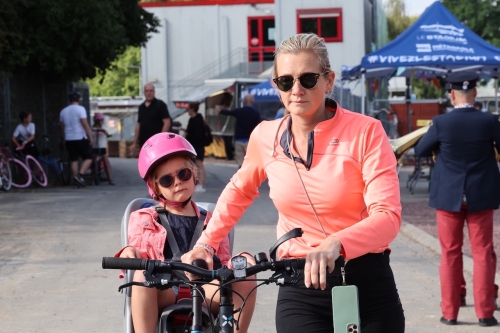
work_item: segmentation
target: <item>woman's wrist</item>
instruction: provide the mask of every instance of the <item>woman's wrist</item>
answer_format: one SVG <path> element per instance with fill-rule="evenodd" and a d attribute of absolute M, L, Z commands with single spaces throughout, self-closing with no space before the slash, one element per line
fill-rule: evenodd
<path fill-rule="evenodd" d="M 344 252 L 344 248 L 342 243 L 338 237 L 334 235 L 329 236 L 334 240 L 335 244 L 335 248 L 338 249 L 338 253 L 341 254 Z"/>
<path fill-rule="evenodd" d="M 212 257 L 215 253 L 215 249 L 212 247 L 206 244 L 197 244 L 192 248 L 194 249 L 199 248 L 203 249 L 209 253 Z"/>

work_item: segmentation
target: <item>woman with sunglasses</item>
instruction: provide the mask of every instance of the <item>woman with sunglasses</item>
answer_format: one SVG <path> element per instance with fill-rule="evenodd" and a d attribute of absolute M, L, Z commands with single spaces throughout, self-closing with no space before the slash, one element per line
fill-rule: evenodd
<path fill-rule="evenodd" d="M 158 260 L 166 260 L 186 252 L 190 249 L 197 225 L 200 221 L 200 211 L 195 203 L 191 198 L 198 181 L 196 165 L 194 161 L 196 152 L 192 145 L 184 138 L 176 134 L 166 132 L 155 135 L 146 141 L 142 147 L 138 159 L 138 167 L 140 176 L 144 179 L 152 196 L 166 212 L 166 218 L 177 243 L 180 253 L 174 253 L 168 241 L 167 229 L 164 225 L 164 219 L 160 218 L 155 207 L 144 208 L 133 212 L 130 216 L 128 231 L 128 246 L 116 253 L 114 257 L 131 258 L 142 258 Z M 160 311 L 167 306 L 174 304 L 180 299 L 179 288 L 174 288 L 163 290 L 132 286 L 131 307 L 134 329 L 136 333 L 146 332 L 151 333 L 155 332 Z M 256 296 L 255 292 L 250 295 L 242 312 L 234 316 L 239 322 L 239 332 L 247 332 L 255 305 Z M 220 260 L 222 265 L 229 265 L 230 255 L 229 238 L 225 237 L 219 246 L 214 248 L 214 253 Z M 235 283 L 233 290 L 243 296 L 248 296 L 251 290 L 256 286 L 256 282 Z M 204 285 L 206 299 L 211 299 L 218 290 L 216 285 Z M 143 271 L 135 271 L 133 281 L 144 282 Z M 218 310 L 219 297 L 215 297 L 211 307 L 212 312 L 216 314 Z M 234 303 L 237 309 L 242 305 L 241 297 L 234 297 Z M 207 212 L 204 224 L 209 225 L 211 213 Z M 244 254 L 249 262 L 255 264 L 253 259 L 250 255 Z"/>
<path fill-rule="evenodd" d="M 198 241 L 199 246 L 182 257 L 184 262 L 190 262 L 195 259 L 211 260 L 207 247 L 216 248 L 221 241 L 259 194 L 258 187 L 268 178 L 270 196 L 278 211 L 277 239 L 294 228 L 302 228 L 304 236 L 287 241 L 279 249 L 279 258 L 307 258 L 303 285 L 280 288 L 276 312 L 277 333 L 312 332 L 333 332 L 332 287 L 341 285 L 343 274 L 347 285 L 356 285 L 358 290 L 361 333 L 404 333 L 404 316 L 389 261 L 389 244 L 397 236 L 401 223 L 400 193 L 395 158 L 380 122 L 372 118 L 343 109 L 338 103 L 328 97 L 334 87 L 335 75 L 331 69 L 324 40 L 313 34 L 300 34 L 283 41 L 276 51 L 273 69 L 273 82 L 285 107 L 291 114 L 281 119 L 261 123 L 252 133 L 243 165 L 233 177 L 219 198 L 210 223 Z"/>

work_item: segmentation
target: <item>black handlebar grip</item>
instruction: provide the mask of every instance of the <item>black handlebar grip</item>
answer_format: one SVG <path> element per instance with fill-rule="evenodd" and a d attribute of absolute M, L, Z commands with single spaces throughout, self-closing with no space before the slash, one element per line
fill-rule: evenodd
<path fill-rule="evenodd" d="M 136 270 L 144 270 L 147 268 L 147 264 L 148 260 L 147 259 L 125 258 L 103 257 L 102 264 L 102 269 L 113 269 Z"/>
<path fill-rule="evenodd" d="M 200 268 L 208 270 L 208 266 L 206 262 L 203 260 L 201 259 L 197 259 L 193 261 L 192 265 Z"/>
<path fill-rule="evenodd" d="M 298 268 L 303 269 L 304 269 L 305 264 L 306 260 L 305 258 L 298 258 L 297 261 Z"/>

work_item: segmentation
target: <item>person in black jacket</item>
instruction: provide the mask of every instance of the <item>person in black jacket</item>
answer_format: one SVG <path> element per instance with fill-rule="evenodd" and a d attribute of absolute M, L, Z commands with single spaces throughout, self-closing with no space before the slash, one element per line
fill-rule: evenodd
<path fill-rule="evenodd" d="M 202 115 L 198 113 L 199 103 L 194 103 L 189 103 L 188 109 L 188 113 L 190 117 L 185 134 L 186 139 L 194 148 L 197 154 L 196 159 L 196 165 L 199 171 L 199 184 L 196 185 L 195 190 L 196 193 L 201 193 L 206 191 L 205 186 L 206 173 L 203 162 L 205 153 L 204 148 L 204 120 Z"/>
<path fill-rule="evenodd" d="M 455 106 L 451 112 L 435 117 L 430 128 L 415 147 L 415 155 L 422 158 L 436 152 L 436 162 L 432 172 L 429 199 L 429 206 L 436 208 L 437 214 L 438 233 L 442 254 L 440 269 L 441 292 L 442 300 L 441 305 L 443 317 L 439 320 L 444 324 L 456 326 L 459 308 L 461 303 L 460 292 L 463 270 L 462 251 L 464 222 L 467 222 L 474 263 L 473 282 L 475 311 L 481 326 L 492 326 L 498 323 L 493 314 L 495 309 L 494 296 L 494 280 L 496 269 L 496 263 L 493 246 L 493 210 L 500 206 L 500 172 L 496 161 L 494 148 L 500 151 L 500 123 L 494 115 L 476 110 L 473 105 L 477 93 L 476 88 L 477 74 L 464 72 L 450 74 L 448 78 L 451 102 Z"/>
<path fill-rule="evenodd" d="M 244 107 L 231 110 L 223 109 L 219 111 L 220 114 L 236 117 L 235 131 L 234 135 L 235 143 L 235 159 L 239 167 L 242 165 L 246 152 L 250 135 L 254 129 L 261 121 L 260 113 L 252 106 L 254 102 L 254 96 L 250 94 L 246 94 L 243 101 Z"/>

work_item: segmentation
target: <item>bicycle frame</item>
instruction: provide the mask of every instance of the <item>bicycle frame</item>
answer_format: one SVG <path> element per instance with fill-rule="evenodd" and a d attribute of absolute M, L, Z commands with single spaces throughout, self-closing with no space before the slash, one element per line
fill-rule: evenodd
<path fill-rule="evenodd" d="M 189 333 L 203 333 L 202 318 L 202 305 L 204 297 L 197 286 L 216 280 L 220 282 L 220 295 L 219 312 L 217 322 L 219 326 L 218 333 L 233 333 L 235 324 L 234 315 L 234 307 L 232 299 L 232 290 L 226 287 L 239 281 L 245 281 L 246 277 L 252 276 L 259 272 L 270 270 L 275 272 L 269 279 L 255 280 L 264 282 L 262 284 L 274 283 L 284 286 L 298 285 L 303 279 L 303 270 L 305 263 L 305 259 L 290 259 L 276 260 L 276 253 L 279 245 L 292 238 L 301 237 L 303 231 L 298 227 L 282 236 L 273 246 L 270 251 L 270 262 L 265 252 L 255 255 L 257 265 L 249 267 L 240 267 L 234 265 L 234 270 L 224 266 L 216 270 L 207 270 L 199 267 L 196 262 L 191 265 L 173 261 L 165 261 L 142 259 L 118 258 L 103 258 L 102 265 L 103 269 L 119 269 L 144 270 L 144 275 L 147 280 L 143 283 L 133 282 L 120 286 L 119 290 L 135 285 L 165 289 L 187 281 L 183 280 L 179 281 L 174 278 L 173 270 L 181 270 L 199 276 L 202 280 L 186 282 L 194 287 L 192 287 L 192 308 L 193 318 Z M 232 259 L 233 264 L 244 259 L 246 264 L 246 257 L 238 256 Z M 215 330 L 216 325 L 212 322 L 211 327 Z"/>
<path fill-rule="evenodd" d="M 38 160 L 54 170 L 58 175 L 62 174 L 62 171 L 59 166 L 58 160 L 52 156 L 45 158 L 39 155 Z"/>
<path fill-rule="evenodd" d="M 102 154 L 93 154 L 93 162 L 92 171 L 95 185 L 99 185 L 102 180 L 104 180 L 102 176 L 103 171 L 106 176 L 106 180 L 108 177 L 108 172 L 107 167 Z M 98 141 L 99 132 L 105 133 L 105 129 L 96 128 L 92 128 L 92 131 L 96 133 L 93 148 L 95 150 L 100 150 L 99 146 Z"/>

